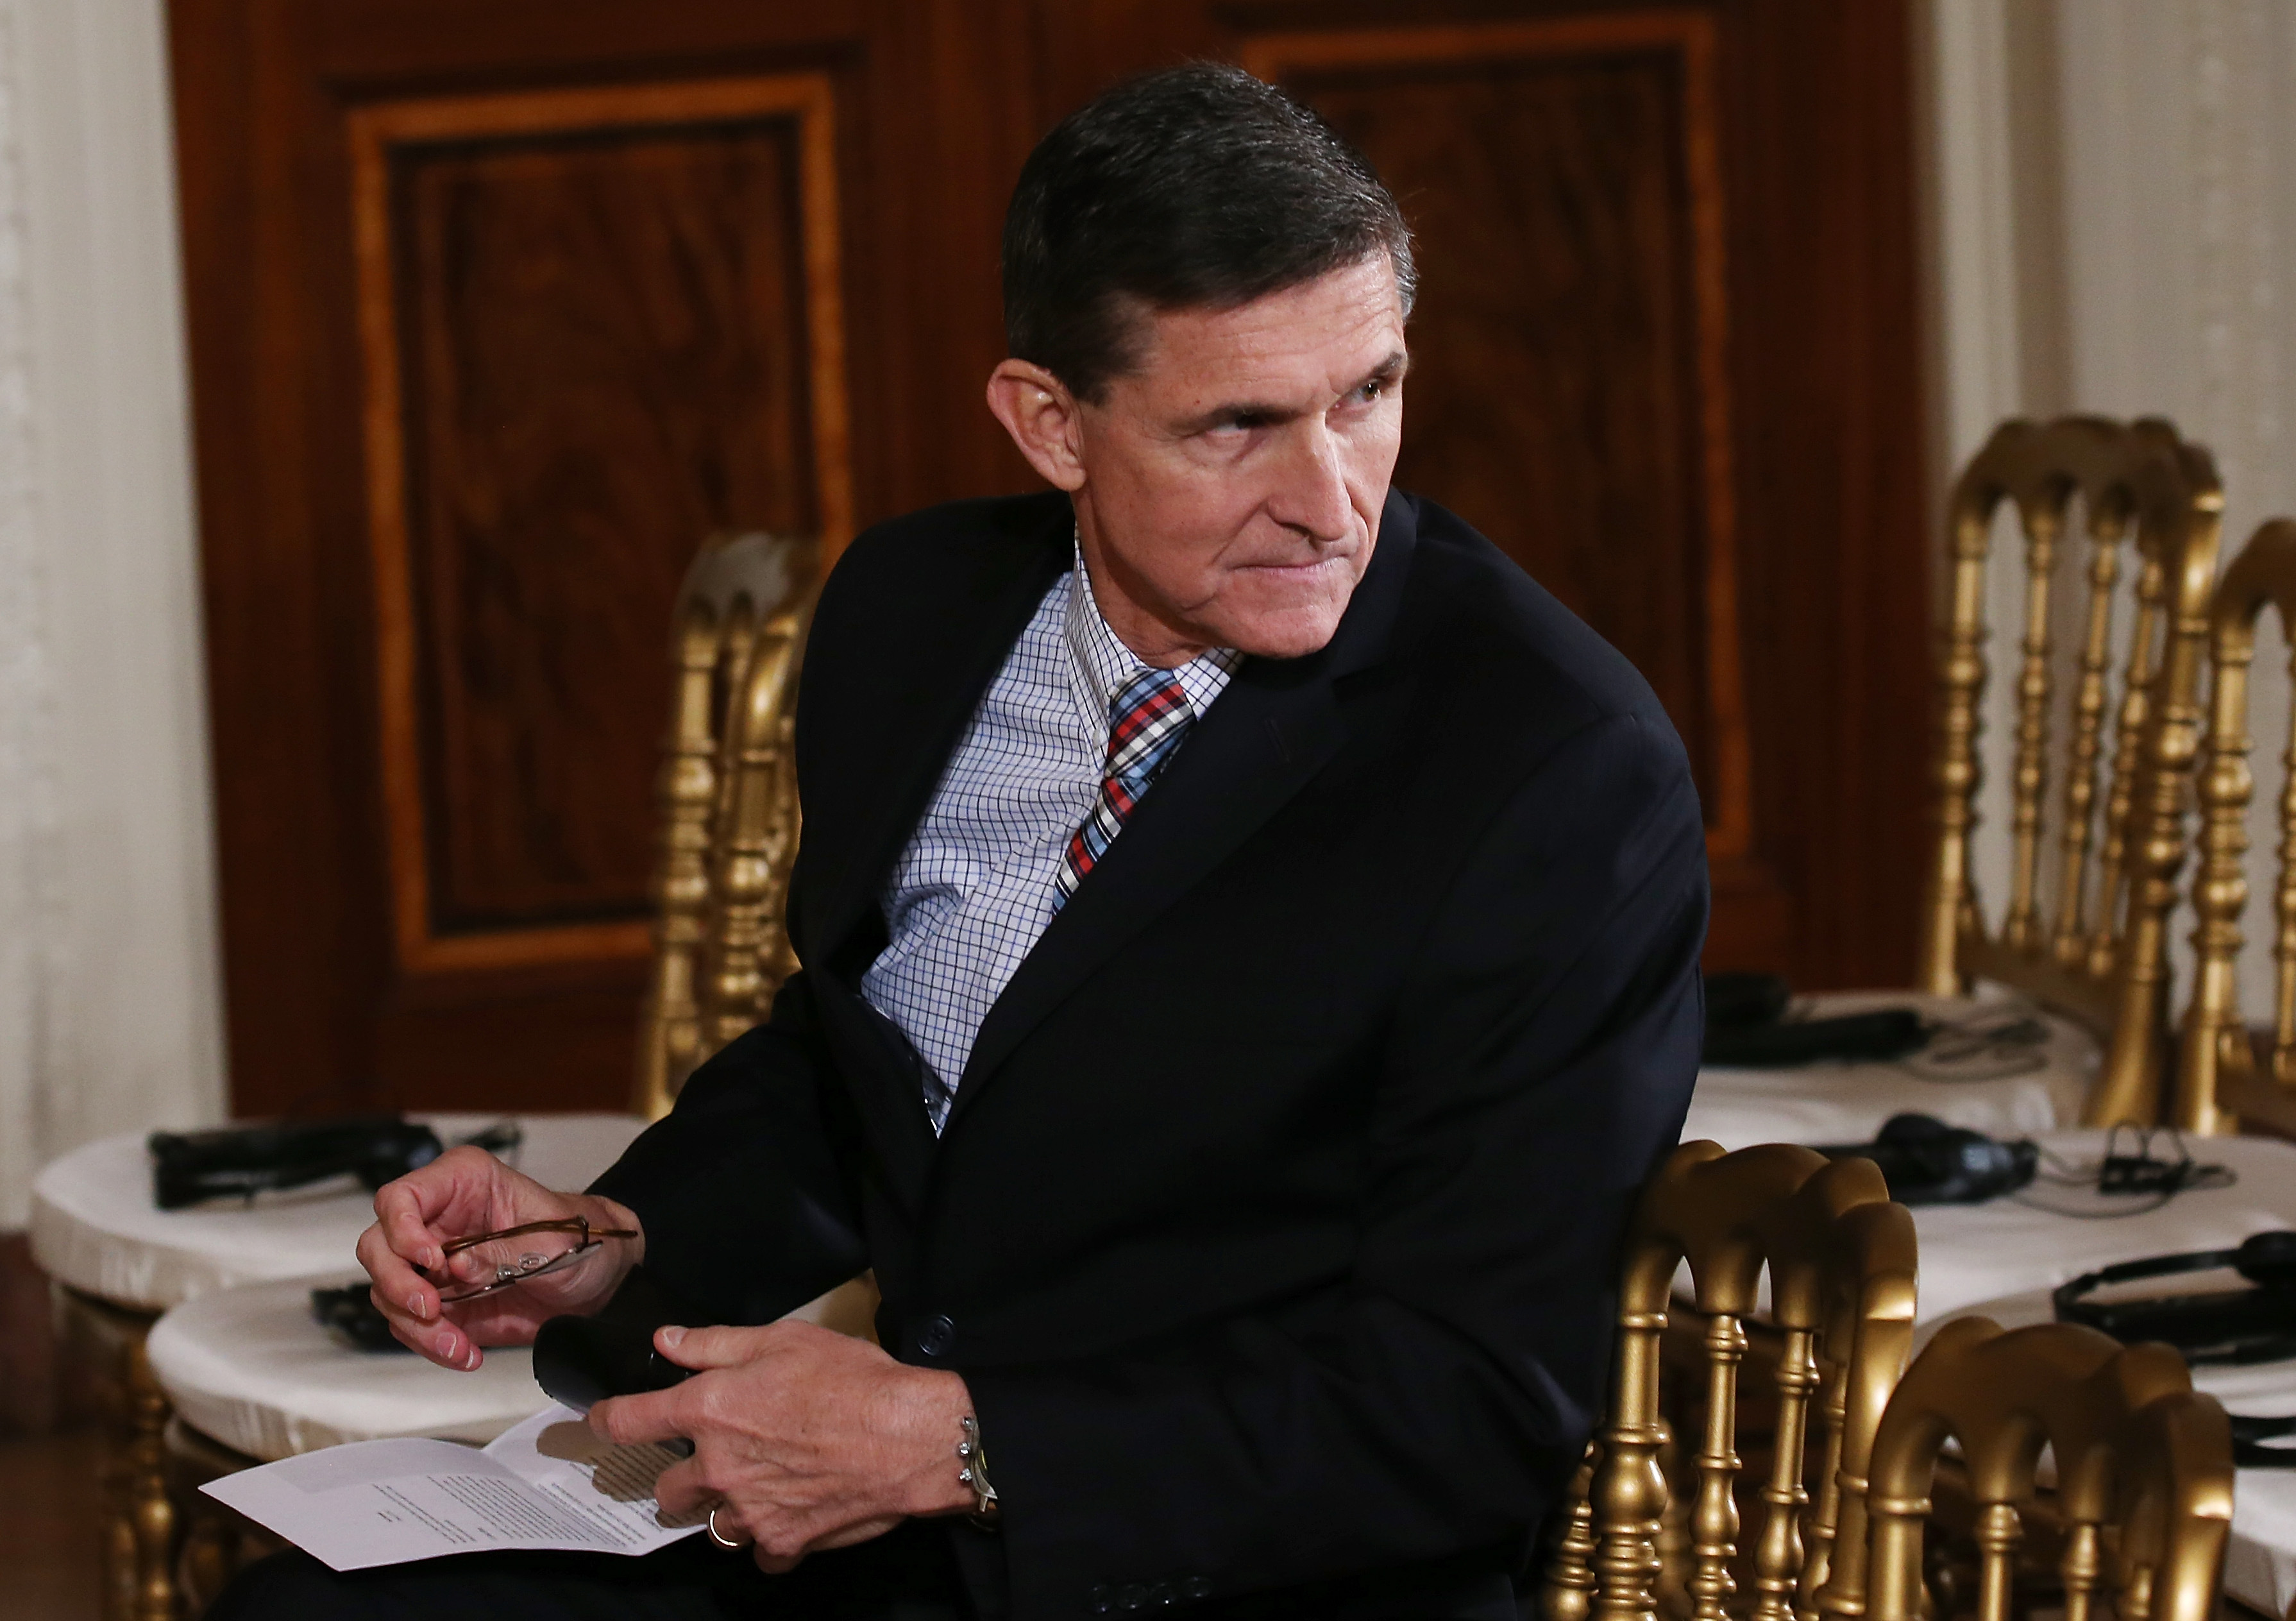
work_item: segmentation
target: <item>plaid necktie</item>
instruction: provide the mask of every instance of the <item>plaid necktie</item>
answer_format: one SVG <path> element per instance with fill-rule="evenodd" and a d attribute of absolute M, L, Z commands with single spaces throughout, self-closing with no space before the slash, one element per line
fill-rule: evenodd
<path fill-rule="evenodd" d="M 1177 750 L 1195 714 L 1177 679 L 1168 671 L 1144 669 L 1126 684 L 1111 703 L 1111 729 L 1098 806 L 1070 839 L 1056 880 L 1055 911 L 1062 908 L 1105 852 L 1152 781 Z"/>

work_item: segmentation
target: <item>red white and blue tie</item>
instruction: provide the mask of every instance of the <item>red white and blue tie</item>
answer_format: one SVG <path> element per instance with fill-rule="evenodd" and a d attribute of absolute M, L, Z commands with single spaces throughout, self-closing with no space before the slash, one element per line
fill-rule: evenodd
<path fill-rule="evenodd" d="M 1111 703 L 1111 729 L 1099 800 L 1093 813 L 1071 837 L 1056 878 L 1055 911 L 1062 907 L 1107 851 L 1152 782 L 1177 751 L 1195 715 L 1177 676 L 1168 671 L 1147 669 L 1134 676 Z"/>

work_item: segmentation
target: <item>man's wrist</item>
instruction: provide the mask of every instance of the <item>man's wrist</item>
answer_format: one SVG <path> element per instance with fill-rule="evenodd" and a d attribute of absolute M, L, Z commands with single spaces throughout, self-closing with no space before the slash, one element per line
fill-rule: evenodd
<path fill-rule="evenodd" d="M 603 1196 L 585 1194 L 577 1196 L 578 1212 L 595 1230 L 619 1230 L 636 1233 L 636 1238 L 606 1240 L 602 1252 L 592 1258 L 592 1265 L 601 1259 L 608 1263 L 602 1280 L 604 1286 L 597 1305 L 602 1307 L 644 1258 L 645 1240 L 642 1222 L 627 1206 Z"/>
<path fill-rule="evenodd" d="M 972 1398 L 961 1376 L 944 1370 L 912 1370 L 910 1432 L 916 1437 L 920 1464 L 911 1476 L 911 1501 L 905 1512 L 918 1517 L 973 1512 L 978 1505 L 973 1488 L 964 1477 L 969 1464 L 957 1449 L 966 1442 L 965 1419 L 973 1416 Z"/>

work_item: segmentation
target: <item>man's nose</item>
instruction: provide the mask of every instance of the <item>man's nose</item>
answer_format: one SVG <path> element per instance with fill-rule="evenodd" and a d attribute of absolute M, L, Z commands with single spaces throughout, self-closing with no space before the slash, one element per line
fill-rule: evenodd
<path fill-rule="evenodd" d="M 1339 444 L 1328 426 L 1319 422 L 1302 423 L 1289 445 L 1266 507 L 1271 518 L 1320 544 L 1335 544 L 1350 533 L 1353 515 Z"/>

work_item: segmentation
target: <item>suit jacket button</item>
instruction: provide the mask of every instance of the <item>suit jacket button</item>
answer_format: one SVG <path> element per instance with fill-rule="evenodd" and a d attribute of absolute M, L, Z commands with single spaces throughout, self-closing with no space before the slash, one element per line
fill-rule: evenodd
<path fill-rule="evenodd" d="M 1086 1601 L 1091 1613 L 1096 1615 L 1104 1615 L 1111 1613 L 1115 1608 L 1111 1590 L 1106 1584 L 1099 1584 L 1093 1586 L 1086 1594 Z"/>
<path fill-rule="evenodd" d="M 955 1326 L 950 1316 L 942 1313 L 929 1320 L 917 1333 L 917 1345 L 922 1355 L 937 1358 L 945 1354 L 954 1343 Z"/>
<path fill-rule="evenodd" d="M 1167 1608 L 1175 1607 L 1182 1600 L 1176 1584 L 1170 1581 L 1159 1581 L 1153 1584 L 1150 1591 L 1150 1600 L 1155 1606 Z"/>
<path fill-rule="evenodd" d="M 1147 1601 L 1148 1589 L 1142 1584 L 1127 1584 L 1118 1589 L 1116 1596 L 1119 1607 L 1126 1611 L 1136 1611 L 1144 1607 Z"/>
<path fill-rule="evenodd" d="M 1201 1576 L 1192 1576 L 1182 1581 L 1178 1586 L 1181 1595 L 1189 1600 L 1200 1600 L 1210 1598 L 1213 1586 L 1208 1579 Z"/>

